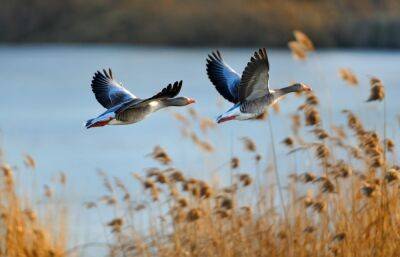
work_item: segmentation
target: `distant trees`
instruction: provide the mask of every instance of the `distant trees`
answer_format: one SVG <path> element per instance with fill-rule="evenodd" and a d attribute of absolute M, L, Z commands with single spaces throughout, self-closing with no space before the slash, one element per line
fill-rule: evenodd
<path fill-rule="evenodd" d="M 0 42 L 113 42 L 139 44 L 164 45 L 200 46 L 209 45 L 246 46 L 254 45 L 285 46 L 292 29 L 301 29 L 311 36 L 318 46 L 400 47 L 400 0 L 318 0 L 290 0 L 286 1 L 276 0 L 64 0 L 60 1 L 46 0 L 2 0 L 0 11 Z"/>

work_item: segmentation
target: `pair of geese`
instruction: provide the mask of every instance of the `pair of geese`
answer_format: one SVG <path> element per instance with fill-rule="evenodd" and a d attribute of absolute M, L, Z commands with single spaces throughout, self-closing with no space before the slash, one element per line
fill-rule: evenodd
<path fill-rule="evenodd" d="M 234 104 L 230 109 L 217 118 L 217 122 L 219 123 L 231 120 L 244 120 L 256 118 L 263 113 L 268 106 L 273 104 L 283 96 L 289 93 L 294 92 L 310 91 L 312 89 L 303 83 L 296 83 L 287 87 L 273 90 L 269 88 L 269 64 L 266 49 L 262 48 L 255 52 L 248 63 L 241 76 L 230 67 L 224 60 L 219 51 L 213 52 L 207 57 L 207 73 L 209 78 L 216 89 L 224 98 Z M 111 69 L 107 71 L 96 72 L 91 83 L 92 90 L 98 102 L 107 110 L 96 118 L 88 120 L 86 124 L 86 128 L 99 127 L 107 125 L 120 125 L 136 123 L 142 120 L 152 113 L 166 107 L 173 106 L 185 106 L 196 102 L 194 99 L 186 97 L 177 97 L 182 87 L 182 81 L 177 82 L 170 84 L 152 97 L 144 99 L 139 98 L 135 96 L 114 79 Z"/>

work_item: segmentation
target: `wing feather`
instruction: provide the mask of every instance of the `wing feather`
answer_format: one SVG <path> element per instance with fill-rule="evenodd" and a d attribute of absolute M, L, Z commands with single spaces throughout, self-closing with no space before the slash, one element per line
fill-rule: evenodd
<path fill-rule="evenodd" d="M 267 94 L 270 92 L 268 83 L 269 79 L 269 63 L 267 53 L 265 48 L 261 48 L 258 52 L 255 52 L 253 56 L 248 63 L 243 73 L 238 90 L 239 92 L 239 101 L 242 102 L 246 100 L 249 101 L 254 100 Z"/>
<path fill-rule="evenodd" d="M 103 70 L 103 72 L 97 71 L 93 77 L 91 84 L 92 90 L 97 100 L 103 107 L 108 109 L 121 103 L 137 98 L 114 79 L 111 69 L 107 70 Z"/>
<path fill-rule="evenodd" d="M 158 93 L 147 100 L 152 100 L 162 98 L 172 98 L 178 95 L 182 87 L 183 80 L 180 81 L 177 81 L 172 84 L 171 83 L 169 84 Z"/>
<path fill-rule="evenodd" d="M 238 95 L 237 88 L 240 82 L 240 78 L 239 74 L 235 71 L 223 60 L 222 56 L 219 51 L 215 51 L 208 55 L 207 62 L 206 67 L 207 65 L 207 73 L 210 80 L 213 84 L 218 92 L 227 100 L 236 104 L 238 100 Z"/>
<path fill-rule="evenodd" d="M 134 99 L 127 103 L 123 105 L 115 111 L 117 114 L 125 111 L 129 109 L 138 107 L 143 105 L 154 100 L 165 98 L 172 98 L 178 95 L 182 87 L 183 80 L 179 81 L 177 81 L 172 84 L 171 83 L 169 84 L 159 92 L 153 96 L 142 100 Z"/>

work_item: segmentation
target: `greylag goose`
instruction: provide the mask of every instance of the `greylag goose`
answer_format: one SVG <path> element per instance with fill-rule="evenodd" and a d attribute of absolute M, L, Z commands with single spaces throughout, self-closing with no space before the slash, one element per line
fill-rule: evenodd
<path fill-rule="evenodd" d="M 136 123 L 142 120 L 152 113 L 166 107 L 173 106 L 184 106 L 195 102 L 195 99 L 184 97 L 176 97 L 179 93 L 182 87 L 182 81 L 177 82 L 170 84 L 152 97 L 144 99 L 141 99 L 135 96 L 114 79 L 111 69 L 107 71 L 103 69 L 103 73 L 97 71 L 94 76 L 91 84 L 92 90 L 98 102 L 107 110 L 96 118 L 88 120 L 86 123 L 86 128 L 99 127 L 107 125 L 120 125 Z"/>
<path fill-rule="evenodd" d="M 277 102 L 283 96 L 292 92 L 311 91 L 311 88 L 302 83 L 296 83 L 286 87 L 274 90 L 269 88 L 269 63 L 266 50 L 267 49 L 263 48 L 256 52 L 248 63 L 241 76 L 228 65 L 223 59 L 219 51 L 213 52 L 207 57 L 207 73 L 209 78 L 216 89 L 225 99 L 233 103 L 235 105 L 217 118 L 217 122 L 219 123 L 231 120 L 244 120 L 256 118 L 264 112 L 267 107 Z"/>

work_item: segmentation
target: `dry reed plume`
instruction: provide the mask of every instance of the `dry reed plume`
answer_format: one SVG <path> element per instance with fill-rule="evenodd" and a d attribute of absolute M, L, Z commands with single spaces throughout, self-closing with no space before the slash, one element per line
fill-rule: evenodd
<path fill-rule="evenodd" d="M 295 39 L 296 40 L 288 42 L 288 46 L 291 51 L 294 58 L 300 60 L 306 60 L 308 56 L 308 53 L 315 51 L 315 48 L 313 43 L 309 37 L 304 33 L 302 31 L 296 30 L 292 32 Z"/>
<path fill-rule="evenodd" d="M 359 84 L 358 80 L 356 76 L 351 70 L 346 68 L 343 68 L 339 70 L 339 74 L 342 79 L 350 85 L 353 86 L 355 86 Z"/>

